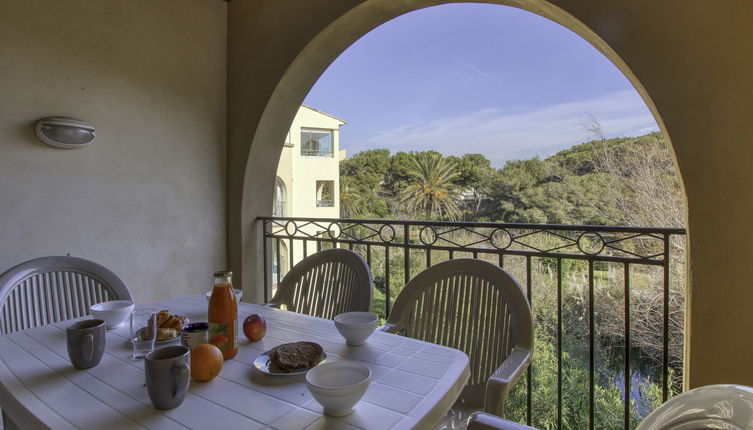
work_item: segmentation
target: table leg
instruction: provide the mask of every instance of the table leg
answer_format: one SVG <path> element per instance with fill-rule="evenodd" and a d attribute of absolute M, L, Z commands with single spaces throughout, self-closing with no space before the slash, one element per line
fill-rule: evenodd
<path fill-rule="evenodd" d="M 4 412 L 6 411 L 2 411 L 2 426 L 0 426 L 0 430 L 20 430 L 20 428 L 15 425 L 11 420 L 9 416 Z"/>

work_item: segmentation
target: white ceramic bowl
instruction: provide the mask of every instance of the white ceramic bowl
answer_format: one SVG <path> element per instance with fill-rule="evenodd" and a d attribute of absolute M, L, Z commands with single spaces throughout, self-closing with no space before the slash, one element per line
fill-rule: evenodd
<path fill-rule="evenodd" d="M 234 289 L 234 290 L 236 297 L 237 302 L 240 302 L 241 298 L 243 294 L 243 291 L 239 289 Z M 212 290 L 206 292 L 205 295 L 207 301 L 209 301 L 210 298 L 212 293 Z"/>
<path fill-rule="evenodd" d="M 363 345 L 376 328 L 378 322 L 378 318 L 376 314 L 369 312 L 350 312 L 337 315 L 334 319 L 335 326 L 340 333 L 345 339 L 348 345 Z"/>
<path fill-rule="evenodd" d="M 134 308 L 134 302 L 127 300 L 117 300 L 98 303 L 90 306 L 90 312 L 95 318 L 105 320 L 107 330 L 118 328 L 128 320 L 130 315 Z"/>
<path fill-rule="evenodd" d="M 307 372 L 306 377 L 307 387 L 316 401 L 322 405 L 324 414 L 334 416 L 345 416 L 352 413 L 357 402 L 361 399 L 370 383 L 371 379 L 371 373 L 369 368 L 358 363 L 347 361 L 337 361 L 318 365 Z"/>

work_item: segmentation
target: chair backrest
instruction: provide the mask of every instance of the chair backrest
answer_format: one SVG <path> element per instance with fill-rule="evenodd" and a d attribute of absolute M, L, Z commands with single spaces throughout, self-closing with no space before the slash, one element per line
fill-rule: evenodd
<path fill-rule="evenodd" d="M 730 430 L 753 430 L 753 388 L 741 385 L 720 384 L 699 387 L 674 397 L 649 414 L 639 425 L 637 429 L 642 430 L 725 429 Z"/>
<path fill-rule="evenodd" d="M 34 259 L 20 264 L 0 275 L 0 333 L 8 333 L 77 317 L 87 315 L 92 304 L 112 300 L 131 300 L 131 294 L 121 280 L 110 270 L 96 263 L 80 258 L 65 256 L 52 256 Z"/>
<path fill-rule="evenodd" d="M 307 257 L 294 266 L 286 275 L 280 283 L 272 302 L 277 305 L 285 305 L 287 310 L 319 317 L 330 319 L 341 313 L 353 311 L 370 311 L 372 300 L 372 279 L 370 270 L 366 262 L 356 253 L 347 249 L 333 248 L 318 252 Z"/>
<path fill-rule="evenodd" d="M 387 323 L 405 330 L 406 336 L 462 350 L 469 356 L 471 375 L 468 387 L 477 387 L 481 393 L 487 380 L 516 346 L 531 352 L 533 344 L 533 333 L 530 307 L 524 292 L 514 278 L 497 265 L 479 259 L 453 259 L 433 265 L 408 282 L 396 299 Z"/>

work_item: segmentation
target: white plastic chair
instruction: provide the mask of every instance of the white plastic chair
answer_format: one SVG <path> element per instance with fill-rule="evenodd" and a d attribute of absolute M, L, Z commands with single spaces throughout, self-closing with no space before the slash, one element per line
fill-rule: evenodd
<path fill-rule="evenodd" d="M 497 416 L 482 412 L 473 414 L 467 425 L 467 430 L 536 430 L 538 429 L 504 419 Z"/>
<path fill-rule="evenodd" d="M 34 259 L 20 264 L 0 275 L 0 333 L 4 334 L 87 315 L 92 304 L 112 300 L 131 300 L 131 294 L 121 280 L 111 271 L 105 267 L 91 261 L 80 258 L 67 256 L 52 256 Z"/>
<path fill-rule="evenodd" d="M 505 397 L 530 364 L 534 338 L 531 311 L 525 294 L 514 278 L 497 265 L 479 259 L 456 259 L 439 263 L 426 269 L 410 281 L 397 297 L 387 323 L 380 330 L 395 333 L 404 328 L 406 336 L 459 349 L 469 355 L 471 375 L 469 382 L 456 403 L 455 412 L 462 415 L 463 411 L 481 409 L 499 416 L 503 414 Z M 461 418 L 464 425 L 467 415 Z"/>
<path fill-rule="evenodd" d="M 740 385 L 710 385 L 693 389 L 670 399 L 648 415 L 638 426 L 636 430 L 685 430 L 714 429 L 737 430 L 753 430 L 753 388 Z"/>
<path fill-rule="evenodd" d="M 742 430 L 753 430 L 753 388 L 740 385 L 726 385 L 722 384 L 699 387 L 674 397 L 669 400 L 652 412 L 638 425 L 637 430 L 701 430 L 705 429 Z M 503 419 L 499 417 L 484 413 L 473 414 L 468 423 L 467 430 L 537 430 L 530 427 Z"/>
<path fill-rule="evenodd" d="M 0 335 L 83 316 L 89 314 L 89 308 L 92 304 L 112 300 L 132 300 L 130 292 L 120 279 L 111 271 L 105 267 L 85 259 L 67 256 L 50 256 L 30 260 L 13 267 L 0 276 Z M 17 430 L 18 428 L 3 411 L 1 430 Z"/>
<path fill-rule="evenodd" d="M 266 306 L 279 308 L 284 305 L 286 310 L 333 320 L 337 314 L 353 311 L 371 311 L 373 290 L 371 272 L 366 262 L 356 253 L 346 249 L 334 248 L 320 251 L 307 257 L 294 266 L 281 281 L 273 298 Z"/>

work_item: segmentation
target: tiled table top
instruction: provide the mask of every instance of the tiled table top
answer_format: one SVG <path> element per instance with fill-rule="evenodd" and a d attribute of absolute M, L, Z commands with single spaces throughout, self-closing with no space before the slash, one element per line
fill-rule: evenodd
<path fill-rule="evenodd" d="M 206 383 L 191 381 L 190 391 L 182 405 L 170 411 L 156 411 L 149 400 L 144 383 L 143 361 L 132 361 L 127 324 L 107 333 L 106 355 L 97 367 L 84 371 L 74 369 L 68 360 L 64 330 L 70 321 L 14 333 L 0 338 L 0 405 L 21 428 L 84 429 L 279 429 L 431 429 L 451 406 L 469 377 L 468 357 L 460 351 L 382 332 L 375 332 L 366 345 L 357 347 L 347 346 L 331 321 L 245 303 L 239 306 L 239 324 L 250 313 L 262 314 L 267 321 L 267 335 L 261 341 L 250 343 L 240 334 L 238 356 L 224 363 L 220 376 Z M 328 356 L 328 361 L 353 360 L 368 366 L 372 372 L 372 383 L 352 415 L 341 418 L 323 417 L 321 408 L 306 389 L 304 376 L 269 376 L 254 369 L 252 363 L 256 356 L 282 343 L 309 340 L 321 344 Z M 187 316 L 193 321 L 206 321 L 207 302 L 204 296 L 188 296 L 145 305 L 157 309 L 169 309 Z"/>

